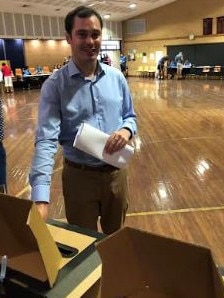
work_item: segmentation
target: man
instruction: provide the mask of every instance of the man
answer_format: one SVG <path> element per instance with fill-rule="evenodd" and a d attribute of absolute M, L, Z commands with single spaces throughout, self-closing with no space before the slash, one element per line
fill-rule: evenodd
<path fill-rule="evenodd" d="M 158 65 L 157 68 L 159 73 L 158 76 L 159 79 L 164 79 L 164 73 L 165 61 L 166 63 L 169 59 L 168 55 L 165 56 L 164 56 L 158 61 Z"/>
<path fill-rule="evenodd" d="M 96 230 L 98 217 L 100 216 L 101 227 L 104 233 L 110 234 L 122 227 L 128 207 L 126 169 L 119 170 L 73 147 L 73 142 L 80 124 L 85 122 L 111 135 L 105 146 L 105 152 L 111 154 L 123 148 L 136 132 L 136 118 L 129 89 L 125 79 L 120 70 L 98 62 L 97 57 L 101 47 L 103 22 L 99 14 L 91 8 L 81 6 L 67 14 L 65 20 L 66 38 L 71 47 L 72 57 L 67 64 L 49 77 L 42 86 L 39 110 L 38 124 L 35 147 L 35 152 L 30 177 L 32 192 L 31 197 L 36 204 L 44 220 L 48 215 L 48 210 L 51 176 L 58 140 L 62 147 L 64 158 L 64 164 L 62 176 L 63 188 L 66 216 L 69 223 Z"/>
<path fill-rule="evenodd" d="M 183 54 L 184 53 L 180 52 L 175 56 L 175 61 L 177 65 L 177 79 L 182 79 L 183 62 L 184 61 Z"/>

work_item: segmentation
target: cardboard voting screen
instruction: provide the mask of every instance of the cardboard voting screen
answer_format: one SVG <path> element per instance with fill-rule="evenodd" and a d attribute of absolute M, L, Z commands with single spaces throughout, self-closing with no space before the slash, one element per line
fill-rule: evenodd
<path fill-rule="evenodd" d="M 102 261 L 101 298 L 127 297 L 136 298 L 199 298 L 224 298 L 224 289 L 221 277 L 214 262 L 212 255 L 209 249 L 156 235 L 143 231 L 127 227 L 115 233 L 97 244 L 97 250 L 99 251 Z"/>
<path fill-rule="evenodd" d="M 49 220 L 47 224 L 43 221 L 36 207 L 35 203 L 31 201 L 0 194 L 0 232 L 3 236 L 0 241 L 0 257 L 6 255 L 8 259 L 6 274 L 4 284 L 7 297 L 22 297 L 27 298 L 34 297 L 53 298 L 78 297 L 85 293 L 100 277 L 101 273 L 101 261 L 97 252 L 94 244 L 98 239 L 102 239 L 104 235 L 59 221 Z M 61 249 L 67 250 L 64 258 Z"/>
<path fill-rule="evenodd" d="M 60 268 L 62 259 L 61 255 L 45 223 L 41 217 L 34 203 L 31 201 L 0 194 L 0 235 L 5 235 L 1 237 L 0 250 L 0 256 L 7 255 L 8 261 L 7 266 L 12 269 L 23 273 L 43 282 L 48 281 L 50 286 L 52 287 L 56 280 L 58 272 Z"/>

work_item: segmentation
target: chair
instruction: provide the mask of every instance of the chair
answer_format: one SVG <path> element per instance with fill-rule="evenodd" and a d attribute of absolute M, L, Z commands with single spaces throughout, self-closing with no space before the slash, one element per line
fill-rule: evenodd
<path fill-rule="evenodd" d="M 22 78 L 22 69 L 20 68 L 15 68 L 15 76 L 18 78 Z"/>
<path fill-rule="evenodd" d="M 156 68 L 157 67 L 150 67 L 148 71 L 148 78 L 155 78 Z"/>
<path fill-rule="evenodd" d="M 29 70 L 31 74 L 35 74 L 36 72 L 36 68 L 34 67 L 29 67 Z"/>
<path fill-rule="evenodd" d="M 222 72 L 221 74 L 222 69 L 221 66 L 217 65 L 215 66 L 214 67 L 211 72 L 211 74 L 212 78 L 216 79 L 220 79 L 221 77 Z"/>
<path fill-rule="evenodd" d="M 137 76 L 142 77 L 143 75 L 143 66 L 141 66 L 143 65 L 139 66 L 136 72 L 137 74 Z"/>
<path fill-rule="evenodd" d="M 43 66 L 43 73 L 50 73 L 50 69 L 49 66 Z"/>
<path fill-rule="evenodd" d="M 143 67 L 143 71 L 142 75 L 145 79 L 146 78 L 150 75 L 148 73 L 149 71 L 149 67 L 150 66 L 146 65 Z"/>
<path fill-rule="evenodd" d="M 209 72 L 210 74 L 211 67 L 209 66 L 205 66 L 202 68 L 201 77 L 202 77 L 207 79 Z"/>

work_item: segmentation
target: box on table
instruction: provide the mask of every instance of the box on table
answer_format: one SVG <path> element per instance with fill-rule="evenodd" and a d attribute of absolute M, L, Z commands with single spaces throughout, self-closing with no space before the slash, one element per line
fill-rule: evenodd
<path fill-rule="evenodd" d="M 215 264 L 210 250 L 204 247 L 190 244 L 156 235 L 137 229 L 126 227 L 101 241 L 96 245 L 99 252 L 102 260 L 101 298 L 199 298 L 224 298 L 224 289 L 222 279 Z"/>
<path fill-rule="evenodd" d="M 18 297 L 28 298 L 45 297 L 51 298 L 80 297 L 101 277 L 101 261 L 98 253 L 95 248 L 95 242 L 104 237 L 102 234 L 94 232 L 61 222 L 51 220 L 48 225 L 44 222 L 39 213 L 35 204 L 29 200 L 20 199 L 6 195 L 0 194 L 0 257 L 7 254 L 7 266 L 6 277 L 4 281 L 5 288 L 7 293 L 6 296 L 11 298 Z M 58 248 L 58 246 L 68 255 L 64 258 Z M 75 255 L 77 249 L 77 254 Z"/>
<path fill-rule="evenodd" d="M 224 298 L 224 290 L 221 278 L 209 249 L 156 235 L 144 231 L 126 227 L 101 241 L 97 245 L 103 264 L 101 283 L 101 294 L 98 295 L 98 281 L 101 275 L 101 260 L 95 248 L 96 241 L 103 238 L 102 234 L 92 232 L 62 222 L 52 221 L 47 225 L 42 220 L 36 207 L 31 201 L 0 195 L 0 233 L 1 237 L 0 244 L 0 255 L 8 255 L 8 267 L 5 281 L 8 297 L 12 298 L 16 297 L 31 298 L 43 297 L 52 298 L 77 298 L 88 292 L 90 298 L 98 297 L 103 298 L 187 298 Z M 55 242 L 78 248 L 79 252 L 75 257 L 63 258 Z"/>

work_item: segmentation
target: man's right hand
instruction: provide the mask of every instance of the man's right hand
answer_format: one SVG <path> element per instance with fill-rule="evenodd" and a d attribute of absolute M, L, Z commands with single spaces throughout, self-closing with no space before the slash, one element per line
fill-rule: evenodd
<path fill-rule="evenodd" d="M 36 206 L 37 206 L 39 213 L 40 211 L 41 217 L 45 220 L 47 220 L 48 214 L 48 208 L 49 204 L 46 202 L 38 201 L 40 202 L 36 202 Z"/>

